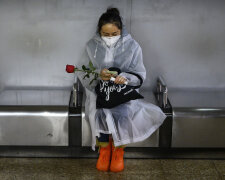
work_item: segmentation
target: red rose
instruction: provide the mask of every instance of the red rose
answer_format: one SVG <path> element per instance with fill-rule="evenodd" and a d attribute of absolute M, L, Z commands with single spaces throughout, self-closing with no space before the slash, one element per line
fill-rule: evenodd
<path fill-rule="evenodd" d="M 74 65 L 66 65 L 66 71 L 69 73 L 74 73 L 75 67 Z"/>

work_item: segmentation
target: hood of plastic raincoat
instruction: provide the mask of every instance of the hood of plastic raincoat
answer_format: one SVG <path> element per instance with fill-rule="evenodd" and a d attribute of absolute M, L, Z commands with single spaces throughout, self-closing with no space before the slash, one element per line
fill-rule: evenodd
<path fill-rule="evenodd" d="M 129 40 L 130 38 L 131 40 L 131 35 L 127 32 L 126 27 L 123 23 L 122 29 L 121 36 L 121 37 L 115 45 L 117 45 L 117 47 L 122 46 L 122 51 L 124 51 L 124 45 L 125 41 Z M 95 57 L 96 59 L 96 55 L 98 50 L 99 43 L 100 44 L 104 46 L 106 45 L 105 43 L 98 32 L 96 32 L 96 33 L 92 39 L 97 42 L 96 43 L 94 58 Z"/>
<path fill-rule="evenodd" d="M 93 63 L 95 67 L 101 69 L 105 68 L 114 67 L 120 68 L 122 72 L 131 71 L 138 73 L 143 79 L 144 81 L 145 77 L 145 69 L 143 69 L 143 68 L 142 61 L 143 63 L 142 55 L 142 51 L 139 45 L 131 36 L 127 31 L 125 25 L 123 24 L 121 35 L 121 37 L 114 46 L 115 47 L 108 48 L 106 44 L 99 34 L 100 33 L 96 33 L 87 43 L 86 50 L 89 58 Z M 141 66 L 137 66 L 138 62 Z"/>
<path fill-rule="evenodd" d="M 121 37 L 122 38 L 128 39 L 126 38 L 131 38 L 131 36 L 128 36 L 129 34 L 126 29 L 126 26 L 123 24 L 122 28 Z M 94 39 L 99 42 L 103 42 L 102 41 L 101 37 L 97 31 L 93 38 Z M 127 36 L 129 37 L 126 37 Z"/>

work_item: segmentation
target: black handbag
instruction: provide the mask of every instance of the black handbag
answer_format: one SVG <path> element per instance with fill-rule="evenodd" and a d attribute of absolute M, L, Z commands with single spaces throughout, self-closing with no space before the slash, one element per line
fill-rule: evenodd
<path fill-rule="evenodd" d="M 123 103 L 127 102 L 131 100 L 140 99 L 145 98 L 134 89 L 140 88 L 143 82 L 143 80 L 138 74 L 131 72 L 125 72 L 132 74 L 136 76 L 140 79 L 140 85 L 136 86 L 134 86 L 123 84 L 117 84 L 110 80 L 108 81 L 100 80 L 96 87 L 95 86 L 95 91 L 97 95 L 96 106 L 97 110 L 99 108 L 107 108 L 109 109 L 117 106 Z M 108 69 L 111 71 L 117 71 L 119 75 L 120 73 L 121 72 L 119 68 L 112 67 Z"/>

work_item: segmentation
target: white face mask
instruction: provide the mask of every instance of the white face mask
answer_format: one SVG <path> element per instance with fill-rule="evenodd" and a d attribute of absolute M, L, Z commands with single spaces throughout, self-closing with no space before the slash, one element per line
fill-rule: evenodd
<path fill-rule="evenodd" d="M 108 47 L 110 47 L 114 45 L 119 39 L 121 36 L 122 35 L 116 35 L 118 36 L 106 37 L 108 36 L 103 36 L 101 37 L 105 42 Z"/>

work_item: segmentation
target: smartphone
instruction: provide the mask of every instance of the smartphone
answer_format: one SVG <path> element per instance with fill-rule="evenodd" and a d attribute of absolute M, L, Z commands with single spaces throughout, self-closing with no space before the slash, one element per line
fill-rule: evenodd
<path fill-rule="evenodd" d="M 118 72 L 116 71 L 107 71 L 107 73 L 117 76 L 118 74 Z"/>

